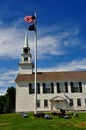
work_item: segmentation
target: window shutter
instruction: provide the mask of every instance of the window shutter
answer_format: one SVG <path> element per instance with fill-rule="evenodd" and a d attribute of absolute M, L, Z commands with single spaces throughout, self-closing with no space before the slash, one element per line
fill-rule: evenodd
<path fill-rule="evenodd" d="M 51 93 L 54 93 L 54 85 L 55 84 L 51 83 Z"/>
<path fill-rule="evenodd" d="M 40 94 L 40 83 L 37 83 L 37 93 Z"/>
<path fill-rule="evenodd" d="M 73 86 L 73 82 L 70 83 L 71 87 L 71 91 L 73 94 L 74 91 Z"/>
<path fill-rule="evenodd" d="M 82 82 L 79 82 L 79 89 L 81 93 L 82 91 Z"/>
<path fill-rule="evenodd" d="M 57 83 L 57 93 L 60 93 L 60 85 L 61 84 Z"/>
<path fill-rule="evenodd" d="M 69 83 L 65 82 L 65 92 L 68 93 L 68 84 Z"/>
<path fill-rule="evenodd" d="M 46 93 L 46 88 L 44 87 L 46 87 L 44 82 L 43 84 L 43 93 Z"/>

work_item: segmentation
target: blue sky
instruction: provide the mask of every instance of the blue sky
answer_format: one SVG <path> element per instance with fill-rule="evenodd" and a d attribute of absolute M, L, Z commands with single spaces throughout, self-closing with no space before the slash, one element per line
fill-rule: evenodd
<path fill-rule="evenodd" d="M 24 16 L 29 15 L 33 15 L 36 10 L 37 16 L 37 63 L 38 71 L 69 71 L 86 70 L 86 0 L 33 0 L 0 0 L 0 94 L 4 94 L 5 93 L 7 88 L 12 86 L 16 86 L 14 81 L 16 76 L 18 72 L 18 63 L 20 62 L 23 44 L 24 44 L 25 30 L 26 23 L 23 21 Z M 34 32 L 29 32 L 28 36 L 30 49 L 31 47 L 32 60 L 34 63 Z"/>

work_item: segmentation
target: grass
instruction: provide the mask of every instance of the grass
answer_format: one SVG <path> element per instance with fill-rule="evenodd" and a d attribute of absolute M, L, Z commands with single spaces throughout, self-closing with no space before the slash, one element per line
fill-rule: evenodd
<path fill-rule="evenodd" d="M 16 113 L 18 114 L 0 114 L 0 130 L 86 130 L 86 113 L 79 113 L 79 117 L 76 117 L 72 116 L 72 118 L 68 119 L 60 118 L 57 116 L 52 116 L 52 119 L 48 120 L 49 119 L 39 118 L 34 117 L 32 113 L 28 113 L 28 118 L 23 118 L 19 115 L 21 114 Z"/>

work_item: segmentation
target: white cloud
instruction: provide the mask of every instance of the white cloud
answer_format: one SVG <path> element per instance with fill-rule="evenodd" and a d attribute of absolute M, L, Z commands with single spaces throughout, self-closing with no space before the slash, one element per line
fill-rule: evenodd
<path fill-rule="evenodd" d="M 38 55 L 40 56 L 44 56 L 42 55 L 46 54 L 59 55 L 64 53 L 65 52 L 61 50 L 59 40 L 58 42 L 58 37 L 56 36 L 45 36 L 44 38 L 40 38 L 38 41 Z"/>
<path fill-rule="evenodd" d="M 77 71 L 82 70 L 86 70 L 86 58 L 82 59 L 78 59 L 73 61 L 61 63 L 56 65 L 57 66 L 52 67 L 48 68 L 50 67 L 46 68 L 38 68 L 38 71 L 72 71 L 76 70 L 74 71 L 79 70 Z"/>
<path fill-rule="evenodd" d="M 2 28 L 0 30 L 0 57 L 13 58 L 14 59 L 18 58 L 21 50 L 21 46 L 23 45 L 24 38 L 23 40 L 23 33 L 21 33 L 21 30 L 14 28 L 4 28 L 6 29 Z"/>
<path fill-rule="evenodd" d="M 52 28 L 51 29 L 50 31 L 50 27 L 49 30 L 47 28 L 47 32 L 51 31 L 50 32 L 51 33 L 46 34 L 46 27 L 44 31 L 43 32 L 41 28 L 40 27 L 41 33 L 39 30 L 38 33 L 37 45 L 38 49 L 38 58 L 43 58 L 46 54 L 57 55 L 62 55 L 66 53 L 67 53 L 68 49 L 68 47 L 73 46 L 75 46 L 80 43 L 79 40 L 78 36 L 79 30 L 78 28 L 73 28 L 75 27 L 69 28 L 71 29 L 64 28 L 64 32 L 61 27 L 61 31 L 59 26 L 59 30 L 57 26 L 56 30 Z M 24 38 L 25 32 L 24 28 L 20 29 L 21 28 L 17 28 L 17 24 L 19 24 L 18 21 L 15 25 L 7 28 L 0 28 L 0 58 L 4 57 L 8 58 L 17 59 L 19 58 L 22 51 L 22 49 L 24 42 Z M 31 50 L 34 51 L 34 33 L 29 32 L 29 42 Z"/>
<path fill-rule="evenodd" d="M 6 93 L 6 88 L 0 88 L 0 95 L 5 95 Z"/>
<path fill-rule="evenodd" d="M 64 55 L 68 53 L 69 53 L 69 47 L 76 49 L 74 48 L 77 47 L 80 43 L 80 39 L 78 35 L 79 35 L 79 28 L 71 27 L 73 28 L 64 28 L 64 32 L 61 27 L 61 31 L 60 28 L 56 33 L 55 29 L 54 30 L 55 32 L 52 32 L 56 34 L 54 34 L 50 33 L 44 36 L 41 36 L 38 40 L 38 58 L 42 58 L 46 55 Z M 44 34 L 46 33 L 44 32 L 43 32 Z M 49 30 L 50 32 L 50 29 Z M 70 51 L 71 53 L 71 50 Z"/>
<path fill-rule="evenodd" d="M 18 72 L 19 71 L 12 70 L 8 70 L 7 68 L 5 69 L 0 70 L 0 83 L 4 85 L 4 83 L 7 87 L 9 83 L 14 83 L 14 81 L 15 77 Z"/>
<path fill-rule="evenodd" d="M 8 70 L 7 68 L 5 69 L 1 69 L 0 72 L 0 95 L 4 93 L 6 93 L 7 88 L 13 86 L 15 87 L 15 79 L 18 72 L 19 71 L 13 70 Z"/>

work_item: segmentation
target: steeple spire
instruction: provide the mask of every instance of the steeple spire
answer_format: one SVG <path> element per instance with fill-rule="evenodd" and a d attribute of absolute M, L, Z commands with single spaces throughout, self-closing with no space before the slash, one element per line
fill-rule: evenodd
<path fill-rule="evenodd" d="M 25 35 L 25 37 L 24 48 L 27 48 L 28 46 L 28 31 L 27 26 L 25 32 L 26 30 Z"/>
<path fill-rule="evenodd" d="M 23 57 L 22 62 L 27 63 L 31 63 L 31 59 L 32 55 L 31 57 L 30 49 L 28 45 L 28 28 L 26 26 L 25 38 L 23 50 L 23 52 L 22 57 L 23 55 L 22 59 Z"/>

